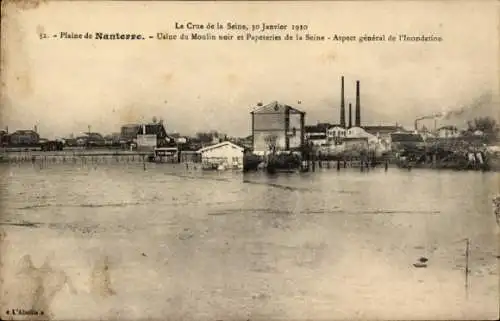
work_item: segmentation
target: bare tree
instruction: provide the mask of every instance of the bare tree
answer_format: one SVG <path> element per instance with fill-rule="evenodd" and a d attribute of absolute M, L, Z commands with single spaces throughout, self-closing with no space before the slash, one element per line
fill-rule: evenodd
<path fill-rule="evenodd" d="M 472 121 L 468 121 L 468 130 L 471 134 L 478 130 L 484 133 L 485 136 L 488 141 L 497 141 L 500 129 L 495 119 L 488 117 L 478 117 Z"/>
<path fill-rule="evenodd" d="M 269 150 L 273 152 L 276 150 L 278 137 L 276 134 L 270 134 L 265 137 L 265 141 L 268 146 Z"/>

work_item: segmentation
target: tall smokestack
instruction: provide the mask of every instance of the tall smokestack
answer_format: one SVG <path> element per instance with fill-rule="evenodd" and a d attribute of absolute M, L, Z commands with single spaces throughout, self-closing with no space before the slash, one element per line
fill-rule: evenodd
<path fill-rule="evenodd" d="M 360 97 L 360 80 L 356 81 L 356 104 L 355 109 L 356 107 L 355 114 L 355 125 L 356 127 L 360 127 L 361 126 L 361 122 Z"/>
<path fill-rule="evenodd" d="M 349 123 L 348 128 L 351 128 L 352 126 L 352 105 L 353 104 L 349 103 Z"/>
<path fill-rule="evenodd" d="M 345 119 L 345 111 L 344 92 L 344 76 L 342 76 L 341 79 L 341 96 L 340 115 L 340 126 L 344 128 L 345 128 L 346 124 Z"/>

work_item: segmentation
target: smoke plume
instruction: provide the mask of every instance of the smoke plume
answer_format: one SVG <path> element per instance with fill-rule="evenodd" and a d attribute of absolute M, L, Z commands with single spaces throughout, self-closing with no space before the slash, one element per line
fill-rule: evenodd
<path fill-rule="evenodd" d="M 444 112 L 442 116 L 440 117 L 444 120 L 446 120 L 452 117 L 459 116 L 469 111 L 481 108 L 482 107 L 487 106 L 491 104 L 493 100 L 493 96 L 491 92 L 487 92 L 474 99 L 469 103 L 465 105 L 455 109 L 448 111 Z"/>
<path fill-rule="evenodd" d="M 417 120 L 434 119 L 447 120 L 453 117 L 460 116 L 466 112 L 484 107 L 490 105 L 493 101 L 493 95 L 491 92 L 487 92 L 475 98 L 469 103 L 457 108 L 446 111 L 424 116 L 416 119 Z"/>

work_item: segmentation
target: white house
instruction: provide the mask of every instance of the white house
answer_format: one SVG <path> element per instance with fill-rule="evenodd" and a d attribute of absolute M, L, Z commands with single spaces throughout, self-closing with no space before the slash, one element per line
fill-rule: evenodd
<path fill-rule="evenodd" d="M 473 135 L 476 136 L 480 136 L 478 137 L 484 136 L 484 132 L 480 130 L 475 130 L 477 131 L 474 131 Z"/>
<path fill-rule="evenodd" d="M 201 155 L 201 159 L 203 164 L 207 165 L 211 165 L 220 166 L 224 168 L 243 168 L 243 162 L 244 148 L 232 143 L 228 141 L 226 141 L 213 145 L 207 146 L 203 148 L 198 151 Z"/>
<path fill-rule="evenodd" d="M 343 138 L 347 137 L 346 136 L 346 131 L 348 131 L 344 128 L 339 126 L 335 126 L 328 129 L 326 134 L 327 136 L 327 140 L 330 142 L 336 139 Z"/>
<path fill-rule="evenodd" d="M 438 137 L 443 138 L 452 138 L 459 137 L 460 135 L 460 133 L 456 126 L 443 126 L 437 130 Z"/>
<path fill-rule="evenodd" d="M 187 143 L 187 138 L 185 137 L 178 137 L 174 139 L 175 141 L 175 143 L 179 144 L 183 144 Z"/>
<path fill-rule="evenodd" d="M 157 145 L 157 135 L 151 134 L 149 135 L 137 135 L 137 141 L 136 139 L 137 145 L 137 149 L 140 150 L 154 150 Z"/>

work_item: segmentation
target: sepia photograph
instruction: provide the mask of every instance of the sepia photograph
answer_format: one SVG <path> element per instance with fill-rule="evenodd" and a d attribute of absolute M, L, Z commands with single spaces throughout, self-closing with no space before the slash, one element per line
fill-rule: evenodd
<path fill-rule="evenodd" d="M 12 0 L 2 1 L 1 32 L 0 153 L 0 320 L 184 320 L 188 321 L 313 320 L 498 320 L 500 308 L 499 252 L 500 238 L 500 3 L 496 1 L 94 1 Z"/>

